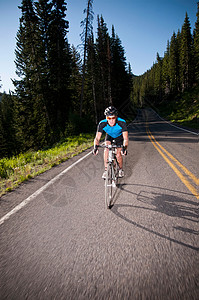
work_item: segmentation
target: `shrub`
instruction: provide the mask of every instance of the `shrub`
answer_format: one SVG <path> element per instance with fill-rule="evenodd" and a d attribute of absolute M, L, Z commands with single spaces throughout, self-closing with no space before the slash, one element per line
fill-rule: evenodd
<path fill-rule="evenodd" d="M 0 163 L 0 177 L 4 179 L 8 178 L 8 176 L 5 164 L 3 160 L 1 160 Z"/>

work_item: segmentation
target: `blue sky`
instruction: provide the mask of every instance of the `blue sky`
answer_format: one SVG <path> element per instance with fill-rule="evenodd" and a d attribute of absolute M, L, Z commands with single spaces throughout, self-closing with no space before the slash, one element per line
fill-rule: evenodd
<path fill-rule="evenodd" d="M 115 30 L 122 42 L 127 60 L 131 64 L 132 70 L 135 75 L 141 75 L 155 63 L 157 51 L 163 57 L 167 42 L 171 37 L 174 31 L 176 32 L 182 27 L 185 17 L 187 11 L 193 31 L 195 25 L 198 0 L 122 0 L 93 0 L 93 7 L 95 20 L 93 24 L 95 37 L 96 35 L 96 20 L 98 14 L 103 16 L 111 35 L 112 24 L 115 28 Z M 15 91 L 10 78 L 16 78 L 15 70 L 16 70 L 14 61 L 15 59 L 16 36 L 19 26 L 20 11 L 17 7 L 21 4 L 21 0 L 0 0 L 0 40 L 1 44 L 0 49 L 0 75 L 2 87 L 0 91 Z M 86 8 L 87 0 L 66 0 L 67 4 L 67 19 L 69 22 L 69 27 L 68 40 L 70 44 L 79 45 L 81 41 L 79 36 L 82 30 L 80 23 L 84 18 L 83 10 Z"/>

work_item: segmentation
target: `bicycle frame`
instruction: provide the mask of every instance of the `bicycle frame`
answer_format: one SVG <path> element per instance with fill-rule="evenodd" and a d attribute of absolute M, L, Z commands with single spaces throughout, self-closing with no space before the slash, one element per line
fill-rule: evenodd
<path fill-rule="evenodd" d="M 116 148 L 122 148 L 122 146 L 118 146 L 114 144 L 110 144 L 112 145 L 107 145 L 101 146 L 108 149 L 109 150 L 108 154 L 107 165 L 107 173 L 105 181 L 105 204 L 106 208 L 111 208 L 111 204 L 113 196 L 113 188 L 116 188 L 117 186 L 118 174 L 119 170 L 119 166 L 116 155 Z"/>
<path fill-rule="evenodd" d="M 118 170 L 117 165 L 118 167 L 118 162 L 116 156 L 116 147 L 113 148 L 113 147 L 111 144 L 110 147 L 107 147 L 109 150 L 107 163 L 109 164 L 112 169 L 112 186 L 115 187 L 116 187 L 117 180 L 118 176 Z"/>

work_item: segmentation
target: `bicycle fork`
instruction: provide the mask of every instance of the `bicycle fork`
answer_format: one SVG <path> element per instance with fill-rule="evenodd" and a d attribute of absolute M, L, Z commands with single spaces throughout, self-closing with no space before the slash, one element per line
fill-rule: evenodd
<path fill-rule="evenodd" d="M 111 171 L 111 183 L 112 187 L 116 188 L 114 187 L 116 187 L 116 182 L 117 178 L 116 177 L 117 175 L 115 171 L 115 166 L 116 168 L 115 163 L 116 165 L 115 158 L 112 156 L 114 155 L 113 151 L 109 151 L 109 155 L 108 159 Z"/>
<path fill-rule="evenodd" d="M 112 185 L 113 188 L 117 187 L 116 186 L 116 176 L 113 164 L 110 164 L 111 172 L 111 178 L 110 187 Z"/>

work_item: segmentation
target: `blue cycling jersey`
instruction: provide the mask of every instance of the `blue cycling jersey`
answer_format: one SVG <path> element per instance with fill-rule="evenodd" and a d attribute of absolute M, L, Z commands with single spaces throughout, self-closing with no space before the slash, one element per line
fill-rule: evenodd
<path fill-rule="evenodd" d="M 113 138 L 116 138 L 122 135 L 123 132 L 127 131 L 127 128 L 126 121 L 118 117 L 114 126 L 111 126 L 109 125 L 107 120 L 105 119 L 101 121 L 98 125 L 97 131 L 102 133 L 104 131 L 110 136 Z"/>

